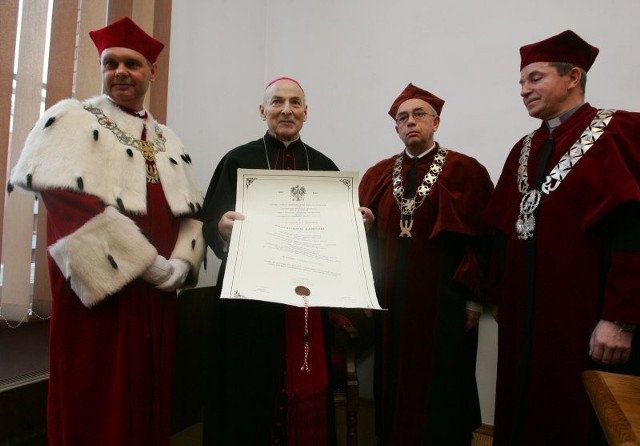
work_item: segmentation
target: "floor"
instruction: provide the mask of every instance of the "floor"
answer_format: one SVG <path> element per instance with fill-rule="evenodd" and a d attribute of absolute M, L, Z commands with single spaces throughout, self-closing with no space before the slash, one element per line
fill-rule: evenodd
<path fill-rule="evenodd" d="M 358 413 L 358 444 L 362 446 L 371 446 L 375 445 L 374 424 L 374 414 L 372 402 L 362 401 Z M 202 428 L 201 424 L 195 424 L 172 437 L 171 446 L 200 446 L 202 439 Z M 474 439 L 471 446 L 492 446 L 492 440 L 490 427 L 482 426 L 474 435 Z M 346 442 L 345 424 L 339 422 L 337 427 L 338 431 L 338 446 L 344 446 Z M 344 419 L 344 414 L 339 407 L 337 415 L 338 420 Z"/>
<path fill-rule="evenodd" d="M 358 413 L 358 444 L 364 446 L 375 445 L 373 410 L 373 404 L 367 401 L 362 401 Z M 200 446 L 202 439 L 202 425 L 199 423 L 188 428 L 173 436 L 171 440 L 171 446 Z M 345 416 L 344 408 L 336 408 L 336 416 L 339 421 L 337 426 L 338 446 L 342 446 L 346 445 L 346 436 L 345 423 L 339 420 L 344 420 Z"/>
<path fill-rule="evenodd" d="M 202 439 L 202 425 L 198 423 L 184 430 L 179 433 L 174 435 L 171 439 L 171 446 L 190 446 L 201 445 Z"/>
<path fill-rule="evenodd" d="M 474 433 L 474 437 L 473 441 L 472 446 L 492 446 L 493 443 L 492 428 L 491 426 L 482 426 Z"/>

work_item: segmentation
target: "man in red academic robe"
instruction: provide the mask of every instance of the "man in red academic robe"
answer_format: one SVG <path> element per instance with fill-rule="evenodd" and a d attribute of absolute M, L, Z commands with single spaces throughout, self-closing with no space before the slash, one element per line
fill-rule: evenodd
<path fill-rule="evenodd" d="M 143 106 L 146 91 L 156 75 L 156 59 L 164 45 L 148 35 L 127 17 L 90 33 L 99 53 L 104 94 L 84 101 L 66 99 L 47 110 L 27 138 L 22 154 L 10 177 L 9 190 L 16 186 L 38 192 L 47 210 L 47 237 L 51 286 L 53 295 L 50 335 L 50 372 L 47 416 L 49 446 L 124 445 L 170 445 L 170 401 L 176 302 L 176 289 L 196 283 L 205 248 L 199 221 L 193 218 L 204 200 L 192 174 L 190 158 L 175 133 L 153 119 Z"/>
<path fill-rule="evenodd" d="M 499 338 L 494 445 L 605 444 L 582 383 L 581 372 L 593 368 L 634 373 L 639 371 L 633 339 L 634 325 L 640 323 L 640 134 L 640 114 L 613 110 L 598 110 L 584 101 L 586 76 L 599 51 L 571 31 L 565 32 L 521 48 L 521 96 L 530 116 L 543 120 L 539 128 L 516 143 L 507 159 L 485 218 L 497 229 L 492 262 L 491 299 L 498 309 Z"/>
<path fill-rule="evenodd" d="M 376 350 L 375 365 L 376 431 L 381 445 L 471 445 L 473 431 L 481 422 L 475 375 L 478 323 L 482 307 L 479 302 L 482 285 L 482 240 L 487 233 L 479 222 L 493 187 L 486 169 L 475 159 L 444 147 L 434 140 L 444 101 L 429 92 L 409 84 L 392 105 L 389 113 L 396 123 L 396 130 L 406 147 L 401 152 L 374 165 L 363 175 L 359 191 L 361 205 L 376 217 L 368 232 L 374 275 L 381 306 L 389 311 L 376 313 Z"/>

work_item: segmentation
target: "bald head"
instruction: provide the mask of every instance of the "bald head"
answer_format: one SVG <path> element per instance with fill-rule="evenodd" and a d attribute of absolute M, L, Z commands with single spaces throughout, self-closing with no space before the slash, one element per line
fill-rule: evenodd
<path fill-rule="evenodd" d="M 303 102 L 305 101 L 305 96 L 304 91 L 299 83 L 294 79 L 287 77 L 280 77 L 268 83 L 265 89 L 263 97 L 263 105 L 269 104 L 269 98 L 273 95 L 275 91 L 289 91 L 293 94 L 301 97 Z"/>
<path fill-rule="evenodd" d="M 290 78 L 279 78 L 268 84 L 265 90 L 262 104 L 259 107 L 260 116 L 267 124 L 269 133 L 276 138 L 284 142 L 290 142 L 299 138 L 299 133 L 303 125 L 307 118 L 307 108 L 304 91 L 298 82 Z"/>

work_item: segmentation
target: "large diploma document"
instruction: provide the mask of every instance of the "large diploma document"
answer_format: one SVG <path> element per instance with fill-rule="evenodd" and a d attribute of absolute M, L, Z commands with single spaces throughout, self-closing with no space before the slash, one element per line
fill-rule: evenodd
<path fill-rule="evenodd" d="M 230 243 L 221 297 L 233 299 L 252 299 L 298 306 L 315 306 L 380 309 L 374 287 L 362 215 L 357 211 L 358 203 L 357 191 L 359 180 L 357 172 L 293 171 L 238 169 L 236 210 L 246 216 L 244 221 L 235 220 Z"/>

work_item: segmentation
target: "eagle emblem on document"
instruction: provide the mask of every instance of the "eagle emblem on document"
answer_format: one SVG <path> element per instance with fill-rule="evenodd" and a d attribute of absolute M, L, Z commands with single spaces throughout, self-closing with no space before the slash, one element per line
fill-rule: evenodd
<path fill-rule="evenodd" d="M 301 186 L 297 185 L 292 187 L 291 187 L 290 191 L 291 195 L 292 196 L 294 201 L 303 201 L 306 194 L 306 190 L 304 186 Z"/>

